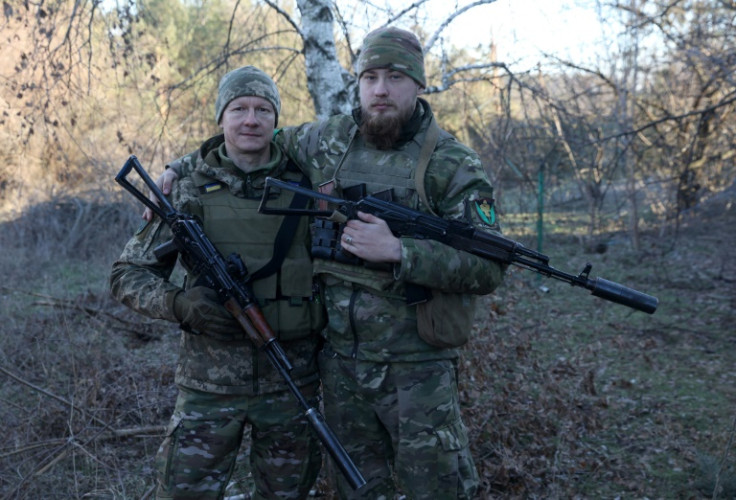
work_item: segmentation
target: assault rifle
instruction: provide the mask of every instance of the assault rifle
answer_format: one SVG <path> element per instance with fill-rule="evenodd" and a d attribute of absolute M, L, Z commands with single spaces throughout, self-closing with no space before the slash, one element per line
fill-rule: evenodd
<path fill-rule="evenodd" d="M 561 281 L 590 290 L 594 296 L 652 314 L 656 311 L 658 304 L 657 298 L 602 278 L 590 278 L 591 265 L 587 264 L 579 275 L 575 276 L 549 266 L 549 256 L 530 250 L 517 242 L 498 235 L 477 230 L 474 226 L 466 222 L 446 220 L 436 216 L 414 210 L 390 201 L 386 201 L 376 196 L 365 196 L 356 201 L 350 201 L 306 189 L 268 177 L 259 212 L 266 214 L 292 214 L 324 217 L 339 224 L 357 218 L 357 211 L 372 214 L 384 220 L 395 235 L 421 239 L 432 239 L 480 257 L 518 266 Z M 274 188 L 286 189 L 325 202 L 335 209 L 280 209 L 267 207 L 269 191 Z"/>
<path fill-rule="evenodd" d="M 309 404 L 291 377 L 292 366 L 257 304 L 250 288 L 245 282 L 248 272 L 240 256 L 234 253 L 225 260 L 205 234 L 199 221 L 191 215 L 176 210 L 143 168 L 136 157 L 132 154 L 115 178 L 117 182 L 157 215 L 170 227 L 173 234 L 173 239 L 154 250 L 159 261 L 180 253 L 185 266 L 194 273 L 203 277 L 208 286 L 215 290 L 220 300 L 241 326 L 253 343 L 265 353 L 272 364 L 285 380 L 289 388 L 305 411 L 306 416 L 321 441 L 340 469 L 351 486 L 356 490 L 365 484 L 365 480 L 321 414 Z M 161 205 L 153 202 L 126 179 L 132 168 L 136 171 Z"/>

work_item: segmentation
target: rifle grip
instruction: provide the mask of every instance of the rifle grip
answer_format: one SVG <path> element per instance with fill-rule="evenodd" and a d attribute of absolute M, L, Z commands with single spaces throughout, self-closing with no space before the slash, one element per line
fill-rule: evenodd
<path fill-rule="evenodd" d="M 174 238 L 156 247 L 153 251 L 156 258 L 159 262 L 165 262 L 171 258 L 175 258 L 179 250 Z"/>

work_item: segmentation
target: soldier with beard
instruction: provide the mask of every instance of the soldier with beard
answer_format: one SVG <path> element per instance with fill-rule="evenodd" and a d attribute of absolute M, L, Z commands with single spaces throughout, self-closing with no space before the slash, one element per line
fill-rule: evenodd
<path fill-rule="evenodd" d="M 461 418 L 457 380 L 459 347 L 467 341 L 473 322 L 475 296 L 490 293 L 502 282 L 505 267 L 434 241 L 394 237 L 383 219 L 363 213 L 339 229 L 335 237 L 315 237 L 330 229 L 316 220 L 313 230 L 313 256 L 338 255 L 338 259 L 314 259 L 314 271 L 324 282 L 329 323 L 323 333 L 326 343 L 319 357 L 326 418 L 366 479 L 368 485 L 354 492 L 341 476 L 337 478 L 341 498 L 390 499 L 400 493 L 411 499 L 470 498 L 477 492 L 478 475 L 469 450 L 467 430 Z M 357 64 L 361 105 L 353 113 L 281 130 L 275 139 L 323 192 L 342 197 L 379 193 L 412 208 L 471 223 L 481 230 L 499 231 L 492 199 L 493 190 L 477 154 L 438 127 L 429 104 L 418 96 L 426 86 L 422 47 L 415 35 L 390 26 L 367 34 Z M 160 179 L 165 191 L 173 174 Z"/>
<path fill-rule="evenodd" d="M 328 319 L 320 365 L 326 417 L 369 483 L 357 493 L 338 477 L 339 492 L 343 498 L 392 498 L 399 492 L 412 499 L 443 498 L 471 498 L 477 490 L 478 476 L 469 449 L 467 431 L 461 417 L 457 384 L 458 347 L 468 339 L 474 314 L 474 295 L 490 293 L 502 282 L 504 267 L 433 241 L 394 237 L 383 220 L 368 214 L 360 214 L 360 219 L 347 222 L 338 240 L 343 249 L 360 259 L 359 264 L 314 259 L 315 272 L 325 282 Z M 492 188 L 477 154 L 438 127 L 428 102 L 418 97 L 426 84 L 422 49 L 416 37 L 409 32 L 389 26 L 367 34 L 357 63 L 360 105 L 351 116 L 335 116 L 323 121 L 283 130 L 276 139 L 299 165 L 311 167 L 310 179 L 326 193 L 346 197 L 359 186 L 358 192 L 390 194 L 393 201 L 447 218 L 471 222 L 484 231 L 499 230 L 492 206 Z"/>

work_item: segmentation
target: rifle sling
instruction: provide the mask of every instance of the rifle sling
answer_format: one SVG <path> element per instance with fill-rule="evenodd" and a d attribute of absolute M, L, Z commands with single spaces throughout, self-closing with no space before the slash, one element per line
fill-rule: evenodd
<path fill-rule="evenodd" d="M 440 132 L 440 130 L 433 117 L 429 125 L 419 156 L 416 167 L 415 178 L 415 187 L 421 202 L 425 205 L 427 210 L 433 215 L 437 216 L 430 204 L 425 189 L 425 174 L 432 154 L 437 144 Z"/>
<path fill-rule="evenodd" d="M 429 125 L 419 156 L 416 167 L 415 178 L 415 188 L 421 202 L 425 206 L 427 211 L 433 215 L 437 216 L 431 206 L 426 194 L 425 183 L 425 174 L 432 154 L 437 144 L 439 138 L 440 130 L 433 117 Z M 432 299 L 432 292 L 428 287 L 411 283 L 407 283 L 406 288 L 406 300 L 408 305 L 416 305 L 427 302 Z"/>
<path fill-rule="evenodd" d="M 284 218 L 275 239 L 272 259 L 262 267 L 248 276 L 247 281 L 249 283 L 265 278 L 277 272 L 281 266 L 291 245 L 301 218 L 299 215 L 287 215 Z M 309 201 L 308 197 L 298 193 L 294 195 L 290 204 L 289 209 L 305 209 Z M 299 185 L 301 187 L 311 189 L 311 182 L 307 176 L 303 175 Z"/>

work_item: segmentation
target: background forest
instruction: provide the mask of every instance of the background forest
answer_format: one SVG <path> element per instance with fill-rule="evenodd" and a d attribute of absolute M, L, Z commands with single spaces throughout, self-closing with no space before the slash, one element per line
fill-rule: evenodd
<path fill-rule="evenodd" d="M 429 99 L 442 126 L 480 153 L 493 183 L 504 234 L 551 256 L 551 265 L 575 274 L 589 261 L 600 275 L 660 297 L 660 309 L 650 316 L 590 297 L 586 293 L 513 268 L 501 289 L 484 300 L 471 342 L 463 353 L 461 384 L 474 455 L 483 479 L 482 498 L 735 498 L 736 310 L 735 212 L 736 4 L 731 0 L 632 0 L 576 2 L 596 11 L 608 36 L 586 61 L 549 53 L 530 64 L 498 58 L 499 46 L 514 41 L 494 39 L 490 30 L 476 33 L 476 47 L 456 46 L 446 32 L 458 18 L 494 9 L 498 0 L 389 2 L 300 0 L 4 0 L 0 23 L 0 273 L 0 415 L 6 438 L 0 445 L 0 495 L 4 498 L 145 498 L 153 491 L 152 461 L 174 401 L 173 372 L 178 334 L 175 325 L 146 320 L 111 301 L 107 288 L 108 268 L 140 221 L 141 207 L 112 180 L 130 154 L 135 154 L 155 178 L 166 162 L 192 150 L 217 131 L 213 118 L 217 81 L 227 71 L 250 63 L 274 76 L 284 101 L 279 125 L 287 126 L 349 110 L 356 103 L 353 65 L 364 33 L 390 23 L 415 31 L 425 46 Z M 249 475 L 245 465 L 237 474 L 229 496 L 242 499 Z M 315 496 L 331 497 L 332 489 L 326 476 L 315 486 Z"/>

